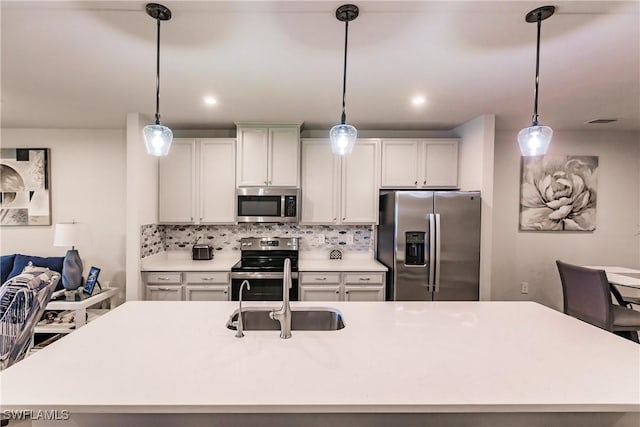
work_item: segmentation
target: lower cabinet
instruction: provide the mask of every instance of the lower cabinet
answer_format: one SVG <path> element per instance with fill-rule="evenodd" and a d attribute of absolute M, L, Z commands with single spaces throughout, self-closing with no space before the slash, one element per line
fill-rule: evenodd
<path fill-rule="evenodd" d="M 301 272 L 299 275 L 299 293 L 301 301 L 384 301 L 385 289 L 385 273 L 355 273 L 347 272 L 343 273 L 337 272 L 326 273 L 306 272 Z"/>
<path fill-rule="evenodd" d="M 229 272 L 147 272 L 142 274 L 146 286 L 146 300 L 175 301 L 228 301 L 230 294 Z"/>

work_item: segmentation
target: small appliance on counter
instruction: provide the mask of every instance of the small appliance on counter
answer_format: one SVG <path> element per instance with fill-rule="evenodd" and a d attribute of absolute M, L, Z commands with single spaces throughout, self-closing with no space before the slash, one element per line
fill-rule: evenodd
<path fill-rule="evenodd" d="M 192 260 L 211 260 L 213 257 L 213 247 L 209 245 L 205 244 L 199 244 L 196 242 L 192 248 Z M 198 242 L 200 239 L 198 237 Z"/>

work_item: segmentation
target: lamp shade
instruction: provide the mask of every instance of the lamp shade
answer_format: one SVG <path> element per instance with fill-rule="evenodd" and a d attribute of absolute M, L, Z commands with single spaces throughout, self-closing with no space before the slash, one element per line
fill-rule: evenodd
<path fill-rule="evenodd" d="M 533 125 L 523 129 L 519 132 L 517 137 L 522 156 L 534 156 L 543 155 L 547 153 L 553 135 L 553 131 L 549 126 Z"/>
<path fill-rule="evenodd" d="M 334 154 L 343 155 L 351 154 L 357 137 L 357 131 L 355 127 L 347 124 L 340 124 L 331 128 L 330 133 L 330 139 L 332 147 L 332 151 Z"/>
<path fill-rule="evenodd" d="M 173 137 L 171 129 L 161 124 L 152 124 L 144 127 L 143 132 L 147 153 L 156 156 L 164 156 L 168 155 Z"/>
<path fill-rule="evenodd" d="M 70 223 L 56 223 L 54 230 L 54 238 L 53 245 L 63 247 L 72 247 L 76 246 L 80 243 L 81 237 L 81 227 L 79 223 L 74 222 Z"/>

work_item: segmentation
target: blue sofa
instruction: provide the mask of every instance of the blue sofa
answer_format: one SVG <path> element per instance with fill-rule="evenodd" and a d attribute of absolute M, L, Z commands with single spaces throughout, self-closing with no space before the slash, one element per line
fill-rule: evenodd
<path fill-rule="evenodd" d="M 9 279 L 21 273 L 30 261 L 35 266 L 48 268 L 61 274 L 64 260 L 64 257 L 41 257 L 18 254 L 13 254 L 9 255 L 2 255 L 0 259 L 0 284 L 4 283 Z M 59 280 L 55 290 L 63 289 L 62 280 Z"/>

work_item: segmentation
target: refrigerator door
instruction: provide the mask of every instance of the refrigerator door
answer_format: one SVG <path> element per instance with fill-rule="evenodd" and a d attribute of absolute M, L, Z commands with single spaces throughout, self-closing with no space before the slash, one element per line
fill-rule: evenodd
<path fill-rule="evenodd" d="M 479 192 L 442 192 L 434 193 L 434 211 L 439 217 L 436 228 L 438 234 L 436 240 L 436 271 L 434 300 L 447 301 L 479 301 L 480 242 L 481 201 Z"/>
<path fill-rule="evenodd" d="M 431 238 L 429 218 L 433 212 L 433 192 L 424 192 L 400 191 L 396 193 L 395 214 L 395 246 L 394 285 L 394 300 L 403 301 L 419 300 L 423 301 L 432 299 L 429 284 L 431 257 Z"/>

